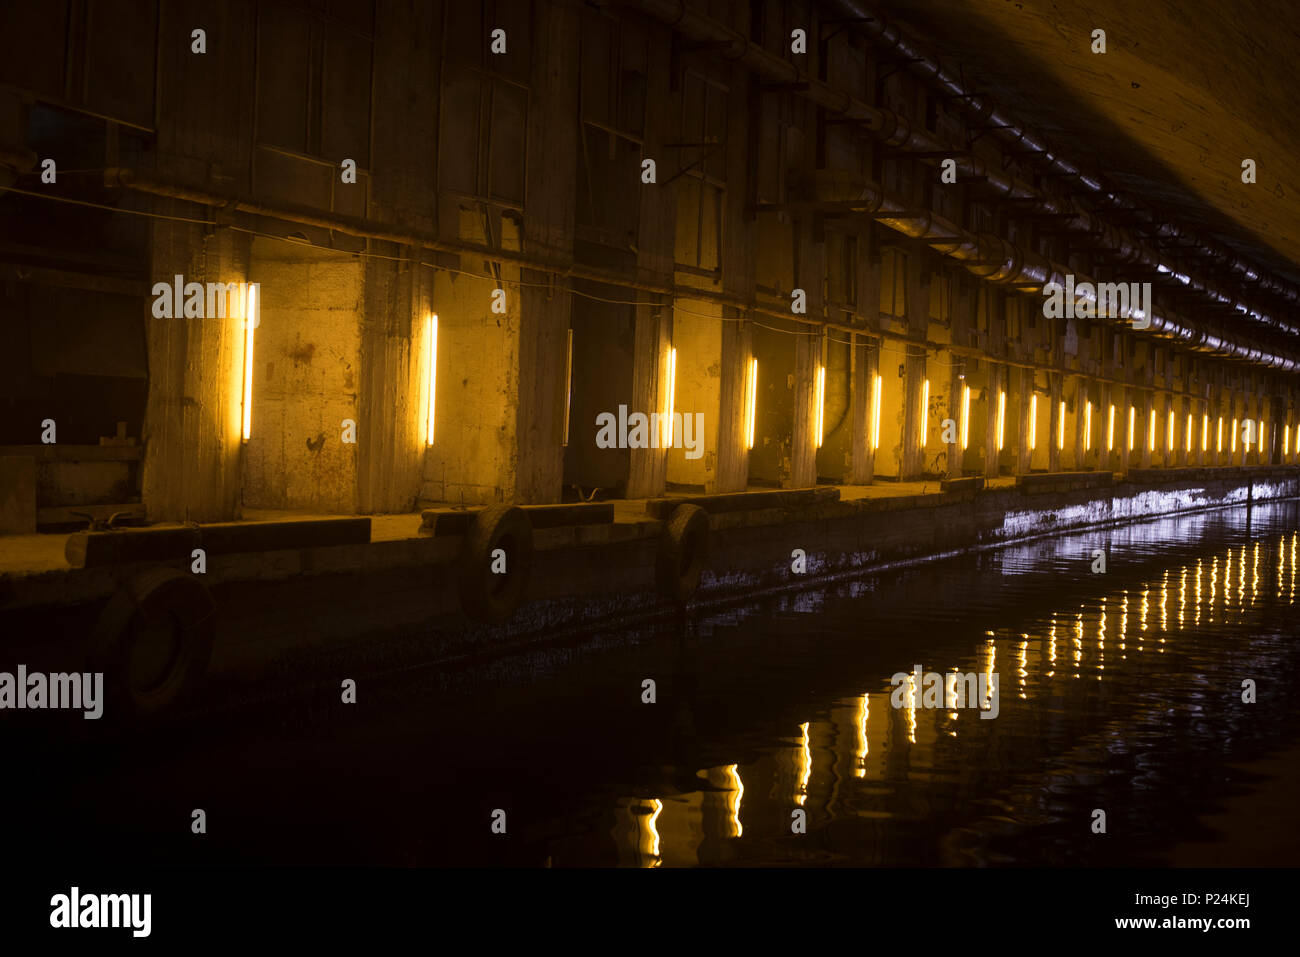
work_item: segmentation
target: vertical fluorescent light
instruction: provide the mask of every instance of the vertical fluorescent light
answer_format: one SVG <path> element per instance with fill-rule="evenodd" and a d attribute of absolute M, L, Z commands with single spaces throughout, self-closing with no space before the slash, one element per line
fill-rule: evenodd
<path fill-rule="evenodd" d="M 820 448 L 823 444 L 825 376 L 825 366 L 817 366 L 815 398 L 816 412 L 815 429 L 816 447 Z"/>
<path fill-rule="evenodd" d="M 1153 404 L 1150 409 L 1150 420 L 1148 429 L 1149 451 L 1154 453 L 1156 444 L 1156 436 L 1158 421 L 1158 415 Z"/>
<path fill-rule="evenodd" d="M 963 384 L 963 391 L 961 417 L 961 446 L 964 451 L 968 448 L 969 428 L 969 417 L 970 389 L 969 385 Z"/>
<path fill-rule="evenodd" d="M 746 389 L 746 449 L 753 449 L 754 444 L 756 413 L 756 389 L 758 369 L 758 362 L 756 357 L 751 357 L 748 370 Z"/>
<path fill-rule="evenodd" d="M 1186 436 L 1185 440 L 1186 452 L 1190 453 L 1192 451 L 1193 431 L 1193 416 L 1190 411 L 1187 416 Z"/>
<path fill-rule="evenodd" d="M 1004 447 L 1006 394 L 1004 390 L 1000 390 L 998 398 L 997 439 L 997 447 L 998 451 L 1002 451 Z"/>
<path fill-rule="evenodd" d="M 1109 406 L 1108 416 L 1107 437 L 1107 453 L 1113 452 L 1114 447 L 1115 406 L 1112 402 Z"/>
<path fill-rule="evenodd" d="M 1058 427 L 1058 450 L 1063 450 L 1064 446 L 1065 424 L 1066 405 L 1065 400 L 1061 399 L 1059 404 Z"/>
<path fill-rule="evenodd" d="M 1091 433 L 1091 413 L 1092 405 L 1090 400 L 1087 400 L 1085 407 L 1085 432 L 1084 439 L 1085 451 L 1090 451 Z"/>
<path fill-rule="evenodd" d="M 1236 416 L 1232 420 L 1231 439 L 1231 446 L 1230 450 L 1232 454 L 1236 454 L 1238 422 Z"/>
<path fill-rule="evenodd" d="M 426 412 L 426 445 L 430 446 L 434 445 L 436 400 L 436 378 L 438 327 L 438 317 L 437 313 L 431 313 L 427 321 L 426 340 L 428 344 L 427 405 Z M 567 433 L 567 415 L 566 417 L 566 435 Z"/>
<path fill-rule="evenodd" d="M 242 441 L 249 441 L 251 434 L 251 419 L 254 343 L 255 327 L 258 321 L 258 308 L 257 295 L 259 284 L 250 282 L 246 288 L 245 319 L 244 370 L 242 420 Z"/>
<path fill-rule="evenodd" d="M 1262 455 L 1263 451 L 1264 425 L 1264 419 L 1258 420 L 1256 435 L 1257 454 Z"/>
<path fill-rule="evenodd" d="M 1031 395 L 1030 411 L 1029 434 L 1029 449 L 1032 453 L 1036 447 L 1036 430 L 1037 408 L 1037 394 Z"/>
<path fill-rule="evenodd" d="M 925 448 L 927 442 L 928 424 L 928 407 L 930 384 L 928 378 L 924 380 L 921 408 L 921 425 L 920 444 L 921 448 Z"/>
<path fill-rule="evenodd" d="M 1223 424 L 1224 421 L 1222 416 L 1218 417 L 1217 433 L 1216 452 L 1221 454 L 1223 446 L 1222 438 Z"/>
<path fill-rule="evenodd" d="M 1172 453 L 1174 449 L 1175 425 L 1175 417 L 1172 407 L 1168 416 L 1167 429 L 1167 451 Z"/>
<path fill-rule="evenodd" d="M 666 410 L 664 432 L 665 440 L 663 444 L 665 449 L 671 448 L 674 440 L 674 430 L 673 421 L 675 397 L 675 379 L 677 356 L 677 351 L 674 346 L 668 349 L 667 361 L 668 365 L 667 374 Z"/>
<path fill-rule="evenodd" d="M 882 379 L 881 375 L 876 375 L 873 388 L 872 431 L 871 444 L 873 451 L 879 448 L 880 434 L 882 387 Z"/>
<path fill-rule="evenodd" d="M 1208 412 L 1203 413 L 1202 432 L 1202 445 L 1201 450 L 1204 454 L 1208 449 Z"/>
<path fill-rule="evenodd" d="M 1289 426 L 1283 429 L 1284 439 L 1284 447 L 1283 454 L 1284 458 L 1289 456 L 1290 434 Z"/>
<path fill-rule="evenodd" d="M 570 327 L 566 332 L 566 338 L 565 397 L 563 413 L 562 440 L 562 445 L 567 447 L 569 440 L 569 423 L 571 411 L 572 376 L 573 331 Z"/>
<path fill-rule="evenodd" d="M 1135 439 L 1135 406 L 1131 404 L 1128 422 L 1128 450 L 1131 451 L 1134 449 Z"/>

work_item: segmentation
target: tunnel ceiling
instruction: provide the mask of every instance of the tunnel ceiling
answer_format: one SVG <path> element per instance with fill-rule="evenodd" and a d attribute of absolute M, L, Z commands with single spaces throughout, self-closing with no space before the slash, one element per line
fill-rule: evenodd
<path fill-rule="evenodd" d="M 1300 91 L 1296 57 L 1300 49 L 1300 4 L 1270 0 L 1065 0 L 1056 3 L 1028 0 L 881 0 L 871 5 L 915 34 L 945 60 L 960 63 L 971 89 L 990 94 L 1013 115 L 1048 138 L 1066 157 L 1177 221 L 1225 243 L 1266 269 L 1300 284 L 1300 190 L 1293 172 L 1300 149 L 1300 118 L 1294 98 Z M 1257 184 L 1241 183 L 1241 162 L 1245 157 L 1257 160 Z M 1091 53 L 1090 36 L 1095 27 L 1106 30 L 1107 53 Z"/>

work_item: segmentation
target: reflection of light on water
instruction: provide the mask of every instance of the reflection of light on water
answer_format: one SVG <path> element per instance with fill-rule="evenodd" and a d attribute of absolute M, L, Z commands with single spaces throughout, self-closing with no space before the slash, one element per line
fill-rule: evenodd
<path fill-rule="evenodd" d="M 1252 603 L 1258 600 L 1258 590 L 1259 576 L 1258 572 L 1259 558 L 1259 543 L 1255 542 L 1253 553 L 1252 578 Z"/>
<path fill-rule="evenodd" d="M 1195 624 L 1199 626 L 1201 619 L 1202 585 L 1202 560 L 1198 557 L 1197 564 L 1195 587 Z"/>
<path fill-rule="evenodd" d="M 909 673 L 908 678 L 908 686 L 907 703 L 906 707 L 909 729 L 908 736 L 909 742 L 914 743 L 916 742 L 915 734 L 917 723 L 916 719 L 917 691 L 914 674 Z"/>
<path fill-rule="evenodd" d="M 1106 602 L 1103 597 L 1101 604 L 1098 638 L 1098 670 L 1105 670 L 1104 657 L 1106 626 L 1107 617 L 1106 612 Z M 1098 675 L 1096 679 L 1101 680 L 1101 675 Z"/>
<path fill-rule="evenodd" d="M 1121 614 L 1120 637 L 1120 648 L 1122 652 L 1126 650 L 1126 631 L 1128 611 L 1128 605 L 1127 588 L 1123 593 Z M 1122 659 L 1126 661 L 1126 655 L 1121 654 Z"/>
<path fill-rule="evenodd" d="M 868 733 L 867 729 L 869 714 L 869 694 L 863 694 L 859 700 L 857 729 L 858 733 L 858 744 L 856 753 L 857 761 L 855 769 L 855 776 L 860 778 L 866 775 L 866 761 L 869 751 Z"/>
<path fill-rule="evenodd" d="M 1277 597 L 1281 597 L 1283 593 L 1286 563 L 1286 556 L 1284 550 L 1285 540 L 1285 536 L 1279 539 L 1278 546 L 1278 574 Z"/>
<path fill-rule="evenodd" d="M 1295 605 L 1296 597 L 1296 532 L 1291 532 L 1291 583 L 1290 594 L 1287 598 L 1288 605 Z"/>
<path fill-rule="evenodd" d="M 734 764 L 726 767 L 726 773 L 730 780 L 731 787 L 728 797 L 728 807 L 731 836 L 740 837 L 743 833 L 743 827 L 739 817 L 744 788 L 743 783 L 738 772 L 738 766 Z"/>
<path fill-rule="evenodd" d="M 1184 614 L 1187 585 L 1187 570 L 1185 565 L 1181 571 L 1180 582 L 1178 623 L 1180 630 L 1184 625 Z"/>
<path fill-rule="evenodd" d="M 1047 674 L 1048 677 L 1054 677 L 1054 665 L 1056 661 L 1056 630 L 1057 626 L 1055 616 L 1052 617 L 1049 638 L 1049 661 L 1053 667 Z"/>
<path fill-rule="evenodd" d="M 1231 578 L 1233 565 L 1232 562 L 1232 549 L 1229 548 L 1225 562 L 1224 571 L 1224 600 L 1225 620 L 1227 608 L 1231 598 Z"/>
<path fill-rule="evenodd" d="M 1074 678 L 1079 678 L 1078 673 L 1082 655 L 1083 621 L 1083 616 L 1081 611 L 1077 616 L 1076 621 L 1074 642 L 1075 650 L 1074 658 L 1075 670 Z"/>
<path fill-rule="evenodd" d="M 812 769 L 812 758 L 809 737 L 809 724 L 805 722 L 800 725 L 802 738 L 799 757 L 801 769 L 798 793 L 796 795 L 797 804 L 803 805 L 807 797 L 807 789 Z"/>
<path fill-rule="evenodd" d="M 1168 584 L 1169 574 L 1166 569 L 1163 578 L 1160 603 L 1161 625 L 1162 631 L 1166 631 L 1168 622 L 1167 611 Z M 1161 640 L 1163 643 L 1163 636 Z"/>
<path fill-rule="evenodd" d="M 985 699 L 982 705 L 983 710 L 991 709 L 993 684 L 993 673 L 996 657 L 996 646 L 994 640 L 990 639 L 987 644 L 989 654 L 986 669 L 986 680 Z"/>
<path fill-rule="evenodd" d="M 1214 621 L 1213 612 L 1217 589 L 1218 567 L 1218 558 L 1216 554 L 1213 559 L 1212 564 L 1212 569 L 1208 607 L 1207 605 L 1210 616 L 1210 621 Z"/>
<path fill-rule="evenodd" d="M 1026 685 L 1027 672 L 1026 668 L 1027 660 L 1028 634 L 1022 634 L 1022 642 L 1020 646 L 1019 669 L 1020 697 L 1023 699 L 1028 698 L 1025 691 Z"/>
<path fill-rule="evenodd" d="M 1239 563 L 1238 586 L 1238 606 L 1244 605 L 1245 585 L 1245 569 L 1246 549 L 1243 547 L 1240 553 Z"/>

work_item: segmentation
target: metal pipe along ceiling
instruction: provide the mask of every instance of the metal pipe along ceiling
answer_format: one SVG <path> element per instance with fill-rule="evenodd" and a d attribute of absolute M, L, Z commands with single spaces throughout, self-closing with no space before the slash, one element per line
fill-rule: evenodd
<path fill-rule="evenodd" d="M 991 233 L 973 234 L 936 213 L 910 211 L 904 202 L 888 194 L 878 185 L 844 173 L 817 172 L 810 177 L 816 200 L 850 204 L 851 209 L 869 213 L 875 221 L 932 247 L 937 252 L 959 262 L 974 275 L 991 283 L 1015 285 L 1018 290 L 1033 293 L 1052 282 L 1064 287 L 1070 269 Z M 1150 317 L 1144 317 L 1134 303 L 1127 303 L 1113 320 L 1121 325 L 1148 318 L 1151 324 L 1143 332 L 1163 338 L 1180 340 L 1189 349 L 1252 362 L 1288 372 L 1300 371 L 1300 358 L 1269 352 L 1250 342 L 1226 339 L 1191 324 L 1168 310 L 1153 310 Z M 1091 295 L 1077 295 L 1075 302 L 1089 302 L 1095 312 L 1097 305 L 1096 282 L 1086 275 L 1074 273 L 1076 284 L 1092 283 Z"/>
<path fill-rule="evenodd" d="M 1046 166 L 1051 174 L 1070 180 L 1093 195 L 1094 200 L 1113 206 L 1125 205 L 1125 200 L 1063 157 L 1052 151 L 1047 141 L 999 108 L 989 97 L 972 92 L 959 77 L 905 34 L 903 30 L 857 0 L 826 0 L 842 18 L 854 20 L 854 28 L 881 48 L 902 58 L 911 72 L 935 86 L 1006 145 L 1038 154 L 1036 161 Z M 1195 254 L 1210 258 L 1236 275 L 1241 281 L 1252 283 L 1292 304 L 1300 302 L 1300 286 L 1263 274 L 1225 246 L 1196 236 L 1174 224 L 1158 223 L 1153 225 L 1157 237 L 1186 243 Z M 1205 286 L 1209 293 L 1221 302 L 1228 302 L 1212 286 Z M 1256 321 L 1267 321 L 1267 316 L 1255 315 Z M 1294 334 L 1295 328 L 1287 326 L 1284 330 Z"/>
<path fill-rule="evenodd" d="M 874 107 L 801 72 L 795 65 L 750 42 L 744 35 L 688 7 L 684 0 L 615 0 L 618 4 L 639 9 L 696 42 L 705 43 L 719 50 L 722 57 L 738 61 L 771 81 L 802 86 L 799 92 L 817 104 L 841 116 L 854 119 L 889 146 L 930 154 L 955 149 L 894 112 Z M 1163 262 L 1158 254 L 1127 231 L 1106 222 L 1074 202 L 1045 196 L 1024 182 L 1005 175 L 973 157 L 953 155 L 957 167 L 968 175 L 984 178 L 989 186 L 1008 198 L 1034 200 L 1047 212 L 1064 217 L 1064 227 L 1090 235 L 1117 259 L 1153 270 L 1156 275 L 1207 297 L 1272 330 L 1289 335 L 1300 335 L 1300 328 L 1249 306 L 1211 283 L 1189 276 Z M 895 28 L 876 27 L 895 44 L 901 56 L 921 56 Z M 1068 174 L 1096 187 L 1096 191 L 1113 201 L 1115 197 L 1060 159 Z M 957 82 L 932 60 L 921 60 L 931 63 L 931 72 L 944 78 L 945 83 Z M 1019 142 L 1029 143 L 1035 149 L 1047 146 L 1021 129 Z M 846 17 L 872 16 L 857 7 L 845 7 Z M 926 157 L 921 160 L 935 166 L 940 157 Z M 1282 368 L 1290 361 L 1280 358 L 1276 368 Z M 864 21 L 867 26 L 878 25 L 879 20 Z"/>

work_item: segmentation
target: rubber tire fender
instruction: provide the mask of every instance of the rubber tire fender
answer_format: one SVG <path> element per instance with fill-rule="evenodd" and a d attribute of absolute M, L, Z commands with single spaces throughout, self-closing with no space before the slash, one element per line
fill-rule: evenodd
<path fill-rule="evenodd" d="M 683 503 L 674 510 L 661 535 L 656 563 L 656 589 L 661 596 L 683 606 L 697 590 L 708 551 L 709 539 L 709 524 L 707 512 L 698 506 Z"/>
<path fill-rule="evenodd" d="M 215 605 L 207 587 L 194 576 L 170 567 L 160 566 L 137 572 L 117 589 L 100 615 L 87 646 L 92 671 L 103 671 L 109 691 L 106 702 L 123 704 L 131 717 L 146 719 L 167 713 L 194 698 L 205 680 L 214 644 Z M 144 687 L 133 684 L 132 658 L 147 651 L 152 635 L 165 634 L 170 648 L 165 669 L 157 680 Z"/>
<path fill-rule="evenodd" d="M 471 618 L 490 624 L 503 624 L 512 618 L 524 598 L 531 576 L 533 557 L 533 531 L 530 519 L 524 510 L 516 506 L 492 506 L 479 511 L 462 542 L 459 592 L 462 609 Z M 498 549 L 505 551 L 506 573 L 500 574 L 492 572 L 493 552 Z"/>

